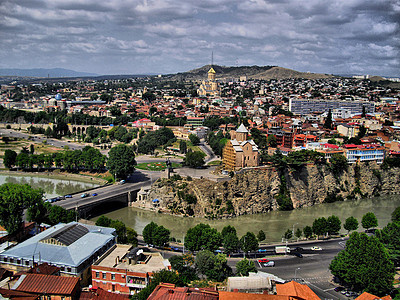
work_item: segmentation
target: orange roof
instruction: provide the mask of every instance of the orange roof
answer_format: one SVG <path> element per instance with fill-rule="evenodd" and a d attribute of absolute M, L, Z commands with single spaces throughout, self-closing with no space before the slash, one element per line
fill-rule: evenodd
<path fill-rule="evenodd" d="M 92 288 L 88 290 L 90 291 L 82 291 L 80 295 L 79 300 L 119 300 L 130 299 L 129 296 L 130 295 L 118 294 L 106 291 L 100 288 Z"/>
<path fill-rule="evenodd" d="M 147 299 L 150 300 L 172 300 L 176 299 L 183 300 L 185 299 L 190 300 L 219 300 L 218 292 L 214 290 L 203 288 L 174 287 L 176 286 L 174 284 L 166 283 L 160 283 L 151 294 Z"/>
<path fill-rule="evenodd" d="M 277 284 L 276 286 L 277 294 L 280 295 L 285 295 L 300 298 L 298 299 L 313 300 L 320 300 L 320 299 L 307 285 L 303 285 L 294 281 L 290 281 L 290 282 L 283 284 Z"/>
<path fill-rule="evenodd" d="M 73 277 L 63 277 L 51 275 L 33 274 L 27 274 L 15 290 L 20 291 L 31 293 L 41 294 L 45 293 L 49 295 L 71 295 L 79 285 L 79 278 Z M 21 279 L 23 275 L 22 274 Z"/>
<path fill-rule="evenodd" d="M 290 296 L 282 295 L 273 295 L 263 294 L 245 293 L 235 292 L 219 291 L 219 299 L 222 300 L 287 300 L 291 299 Z"/>
<path fill-rule="evenodd" d="M 390 295 L 385 296 L 383 297 L 379 297 L 369 293 L 365 292 L 358 297 L 354 300 L 390 300 L 392 299 Z"/>

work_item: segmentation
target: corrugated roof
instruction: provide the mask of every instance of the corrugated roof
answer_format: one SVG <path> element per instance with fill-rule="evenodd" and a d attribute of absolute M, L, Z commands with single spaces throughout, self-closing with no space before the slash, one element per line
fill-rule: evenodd
<path fill-rule="evenodd" d="M 69 224 L 56 232 L 55 232 L 40 241 L 45 241 L 49 239 L 54 239 L 61 243 L 62 244 L 68 246 L 70 245 L 82 237 L 90 231 L 85 227 L 81 225 L 77 224 Z"/>
<path fill-rule="evenodd" d="M 219 291 L 219 299 L 222 300 L 286 300 L 293 299 L 289 296 L 283 295 L 273 295 L 263 294 L 245 293 L 235 292 Z"/>
<path fill-rule="evenodd" d="M 100 288 L 93 288 L 88 291 L 83 291 L 81 292 L 79 300 L 119 300 L 130 299 L 128 295 L 118 294 L 106 291 Z"/>
<path fill-rule="evenodd" d="M 218 300 L 219 298 L 218 292 L 214 290 L 202 288 L 175 287 L 175 284 L 164 283 L 160 283 L 155 289 L 152 293 L 147 299 L 150 300 Z"/>
<path fill-rule="evenodd" d="M 64 277 L 51 275 L 33 274 L 25 274 L 27 275 L 22 275 L 20 279 L 17 283 L 18 285 L 14 290 L 25 292 L 38 294 L 57 295 L 71 295 L 79 284 L 79 278 L 75 277 Z"/>

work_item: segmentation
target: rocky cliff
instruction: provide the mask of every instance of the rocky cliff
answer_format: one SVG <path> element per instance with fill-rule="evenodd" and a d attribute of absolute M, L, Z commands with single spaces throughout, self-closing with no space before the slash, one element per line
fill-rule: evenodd
<path fill-rule="evenodd" d="M 295 169 L 287 169 L 280 174 L 274 167 L 269 167 L 247 170 L 235 175 L 230 181 L 216 183 L 208 180 L 189 180 L 185 178 L 172 180 L 160 179 L 153 186 L 149 195 L 149 199 L 159 198 L 161 210 L 174 214 L 178 214 L 211 218 L 224 218 L 247 214 L 262 213 L 282 208 L 277 200 L 284 189 L 293 209 L 327 202 L 340 201 L 350 201 L 355 198 L 376 196 L 386 194 L 397 193 L 400 181 L 400 169 L 395 168 L 384 170 L 374 163 L 357 165 L 351 165 L 339 175 L 334 176 L 326 165 L 309 164 Z"/>

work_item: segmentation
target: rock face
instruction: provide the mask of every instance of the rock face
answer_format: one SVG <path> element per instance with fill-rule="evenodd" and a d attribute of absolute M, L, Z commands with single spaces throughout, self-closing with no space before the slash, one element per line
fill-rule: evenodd
<path fill-rule="evenodd" d="M 149 195 L 149 199 L 160 198 L 160 208 L 168 213 L 211 218 L 226 218 L 246 214 L 263 213 L 280 208 L 276 198 L 280 192 L 282 176 L 286 179 L 286 190 L 287 190 L 294 208 L 309 206 L 325 202 L 330 202 L 340 200 L 349 200 L 362 197 L 371 197 L 386 194 L 397 193 L 400 181 L 400 169 L 393 168 L 388 170 L 383 170 L 373 162 L 368 164 L 351 165 L 339 175 L 335 177 L 326 165 L 319 165 L 311 164 L 295 169 L 286 170 L 281 175 L 275 168 L 270 167 L 248 170 L 236 175 L 229 181 L 217 183 L 203 179 L 190 181 L 184 179 L 175 181 L 164 179 L 157 181 L 153 186 Z"/>

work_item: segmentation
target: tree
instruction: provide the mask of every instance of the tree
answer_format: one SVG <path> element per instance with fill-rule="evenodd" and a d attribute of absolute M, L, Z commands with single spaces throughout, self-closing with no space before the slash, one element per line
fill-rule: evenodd
<path fill-rule="evenodd" d="M 10 169 L 16 164 L 17 153 L 16 152 L 12 150 L 6 149 L 4 153 L 4 154 L 3 162 L 5 166 L 6 167 Z"/>
<path fill-rule="evenodd" d="M 192 168 L 197 168 L 203 166 L 205 162 L 204 161 L 204 153 L 199 151 L 188 151 L 185 156 L 184 161 L 185 165 L 187 165 Z"/>
<path fill-rule="evenodd" d="M 313 233 L 317 235 L 317 236 L 322 235 L 323 235 L 327 232 L 328 228 L 327 226 L 328 226 L 326 218 L 322 217 L 321 218 L 315 219 L 312 226 Z"/>
<path fill-rule="evenodd" d="M 277 140 L 275 135 L 269 134 L 271 135 L 268 135 L 267 139 L 267 143 L 268 147 L 270 147 L 275 148 L 277 145 Z"/>
<path fill-rule="evenodd" d="M 348 235 L 350 231 L 353 231 L 358 229 L 358 223 L 357 219 L 352 216 L 351 216 L 346 219 L 343 228 L 348 231 Z"/>
<path fill-rule="evenodd" d="M 373 236 L 369 237 L 364 233 L 353 232 L 346 244 L 346 248 L 340 252 L 332 261 L 329 267 L 333 275 L 340 279 L 344 284 L 349 285 L 354 291 L 365 291 L 378 296 L 386 295 L 393 286 L 394 272 L 394 264 L 390 259 L 388 251 L 378 239 Z"/>
<path fill-rule="evenodd" d="M 137 232 L 133 229 L 129 227 L 126 228 L 127 243 L 134 245 L 132 246 L 136 246 L 138 245 Z"/>
<path fill-rule="evenodd" d="M 257 238 L 259 242 L 260 240 L 260 242 L 264 240 L 265 240 L 266 236 L 263 230 L 260 230 L 258 233 Z"/>
<path fill-rule="evenodd" d="M 254 233 L 250 232 L 247 232 L 240 240 L 242 250 L 247 253 L 247 252 L 252 251 L 257 251 L 259 247 L 258 241 Z"/>
<path fill-rule="evenodd" d="M 328 231 L 329 235 L 333 235 L 338 234 L 341 228 L 341 222 L 339 218 L 337 216 L 333 215 L 329 217 L 328 216 L 327 223 L 327 233 Z"/>
<path fill-rule="evenodd" d="M 197 271 L 201 274 L 206 275 L 207 271 L 213 268 L 214 266 L 214 253 L 208 250 L 203 250 L 198 252 L 195 258 L 195 264 Z"/>
<path fill-rule="evenodd" d="M 107 166 L 112 174 L 116 175 L 116 178 L 125 178 L 134 171 L 136 163 L 135 156 L 134 152 L 132 148 L 124 144 L 120 144 L 110 149 L 109 153 L 109 157 L 107 162 Z"/>
<path fill-rule="evenodd" d="M 283 237 L 287 240 L 291 239 L 293 237 L 293 233 L 291 229 L 286 229 L 288 230 L 284 233 Z"/>
<path fill-rule="evenodd" d="M 256 267 L 254 261 L 249 260 L 245 258 L 244 259 L 239 261 L 236 265 L 236 274 L 242 276 L 248 276 L 249 274 L 249 272 L 257 272 Z"/>
<path fill-rule="evenodd" d="M 312 227 L 310 226 L 305 226 L 303 229 L 303 233 L 304 235 L 307 239 L 312 237 L 313 233 Z"/>
<path fill-rule="evenodd" d="M 180 140 L 179 147 L 181 155 L 182 154 L 186 154 L 187 152 L 187 145 L 185 141 L 184 140 Z"/>
<path fill-rule="evenodd" d="M 193 256 L 189 254 L 184 254 L 186 255 L 176 255 L 169 258 L 169 261 L 171 265 L 172 269 L 178 272 L 181 279 L 186 286 L 192 281 L 198 279 L 198 278 L 195 271 L 192 266 L 194 265 L 194 260 Z"/>
<path fill-rule="evenodd" d="M 44 192 L 40 189 L 33 189 L 27 184 L 24 185 L 9 183 L 0 186 L 0 223 L 7 231 L 11 235 L 15 234 L 21 227 L 23 220 L 23 214 L 24 208 L 28 208 L 28 212 L 31 216 L 35 214 L 29 212 L 33 209 L 31 208 L 41 204 Z"/>
<path fill-rule="evenodd" d="M 95 225 L 98 226 L 106 227 L 110 227 L 110 225 L 112 221 L 113 220 L 109 218 L 103 215 L 99 217 L 96 221 Z"/>
<path fill-rule="evenodd" d="M 214 251 L 220 247 L 222 242 L 222 238 L 220 233 L 216 229 L 212 228 L 207 224 L 200 223 L 194 227 L 189 229 L 185 237 L 185 247 L 191 251 L 207 250 Z"/>
<path fill-rule="evenodd" d="M 200 142 L 200 140 L 198 136 L 194 134 L 190 134 L 189 137 L 189 139 L 194 146 L 198 145 Z"/>
<path fill-rule="evenodd" d="M 223 238 L 228 234 L 232 234 L 237 235 L 237 232 L 235 227 L 230 225 L 228 225 L 224 227 L 223 228 L 221 232 L 221 234 Z"/>
<path fill-rule="evenodd" d="M 398 222 L 391 222 L 393 223 L 389 223 L 381 230 L 377 230 L 376 232 L 376 236 L 385 246 L 388 249 L 389 253 L 391 259 L 395 264 L 397 267 L 400 263 L 400 223 Z"/>
<path fill-rule="evenodd" d="M 163 226 L 158 226 L 155 231 L 154 234 L 153 238 L 153 242 L 155 246 L 162 247 L 168 244 L 170 236 L 170 230 L 167 229 Z"/>
<path fill-rule="evenodd" d="M 392 216 L 391 220 L 394 222 L 400 222 L 400 206 L 398 207 L 393 211 L 391 216 Z"/>
<path fill-rule="evenodd" d="M 333 154 L 332 154 L 329 167 L 333 174 L 337 176 L 341 174 L 344 170 L 346 170 L 348 166 L 348 162 L 346 157 L 340 154 L 336 153 L 335 153 Z"/>
<path fill-rule="evenodd" d="M 226 234 L 223 237 L 223 244 L 224 252 L 228 254 L 239 251 L 240 246 L 240 242 L 236 234 L 231 232 Z"/>
<path fill-rule="evenodd" d="M 324 126 L 323 127 L 328 129 L 332 129 L 332 114 L 331 109 L 329 109 L 328 114 L 325 120 Z"/>
<path fill-rule="evenodd" d="M 158 226 L 155 222 L 151 222 L 145 226 L 142 233 L 143 237 L 145 243 L 154 245 L 154 237 Z"/>
<path fill-rule="evenodd" d="M 295 233 L 296 238 L 298 239 L 302 236 L 303 232 L 300 228 L 297 228 L 296 232 Z"/>
<path fill-rule="evenodd" d="M 368 230 L 369 228 L 373 228 L 378 226 L 378 221 L 374 213 L 370 212 L 367 212 L 362 218 L 361 223 L 363 228 Z"/>

